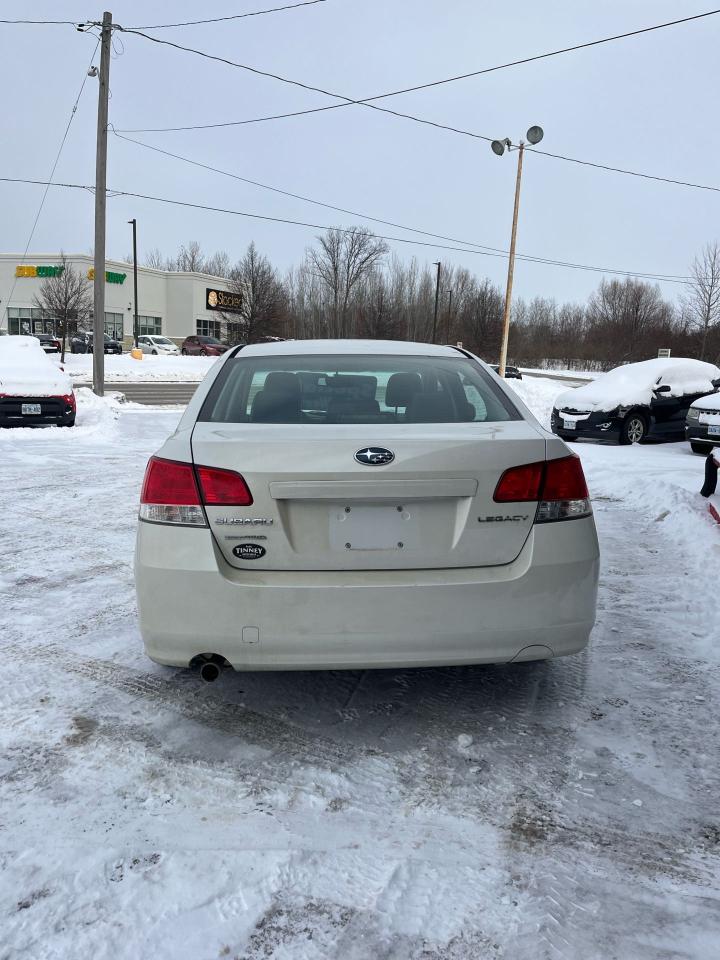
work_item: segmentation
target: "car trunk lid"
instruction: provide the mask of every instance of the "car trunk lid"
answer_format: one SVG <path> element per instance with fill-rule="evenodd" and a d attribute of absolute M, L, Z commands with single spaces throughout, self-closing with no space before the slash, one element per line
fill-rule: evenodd
<path fill-rule="evenodd" d="M 221 424 L 198 421 L 192 433 L 192 451 L 195 464 L 233 470 L 243 475 L 255 501 L 251 507 L 207 506 L 206 511 L 212 533 L 225 560 L 234 567 L 273 570 L 364 570 L 491 566 L 513 562 L 521 550 L 534 521 L 535 504 L 496 504 L 492 497 L 499 478 L 508 467 L 545 459 L 545 441 L 539 430 L 523 420 L 498 423 L 350 425 Z M 369 465 L 357 461 L 354 455 L 374 446 L 390 450 L 395 458 L 387 464 Z"/>

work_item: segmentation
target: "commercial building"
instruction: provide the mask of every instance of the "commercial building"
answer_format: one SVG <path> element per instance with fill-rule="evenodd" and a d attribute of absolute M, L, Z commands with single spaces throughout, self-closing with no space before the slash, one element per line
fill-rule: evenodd
<path fill-rule="evenodd" d="M 201 334 L 214 336 L 234 342 L 242 339 L 242 298 L 232 292 L 226 280 L 199 273 L 168 271 L 138 266 L 138 298 L 139 334 L 163 334 L 179 343 L 188 335 Z M 0 332 L 11 334 L 57 333 L 59 328 L 57 318 L 45 315 L 37 304 L 43 281 L 56 274 L 63 267 L 60 254 L 0 254 Z M 133 335 L 134 310 L 132 265 L 123 261 L 107 260 L 105 278 L 105 333 L 130 345 Z M 91 255 L 65 255 L 65 263 L 93 283 L 94 279 L 93 259 Z"/>

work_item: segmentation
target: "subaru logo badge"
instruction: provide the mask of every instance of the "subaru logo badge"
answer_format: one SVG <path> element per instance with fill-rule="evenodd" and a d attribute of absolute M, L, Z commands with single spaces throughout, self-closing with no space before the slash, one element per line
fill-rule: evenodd
<path fill-rule="evenodd" d="M 360 464 L 373 466 L 390 464 L 395 458 L 395 454 L 386 448 L 378 447 L 370 447 L 359 450 L 353 458 Z"/>

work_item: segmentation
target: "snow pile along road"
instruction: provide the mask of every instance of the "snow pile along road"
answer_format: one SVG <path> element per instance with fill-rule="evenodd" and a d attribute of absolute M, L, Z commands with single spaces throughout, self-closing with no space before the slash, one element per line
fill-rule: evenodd
<path fill-rule="evenodd" d="M 119 355 L 107 354 L 104 359 L 106 383 L 117 382 L 173 381 L 200 382 L 218 358 L 214 357 L 186 356 L 160 356 L 144 355 L 142 360 L 135 360 L 128 354 Z M 92 381 L 92 354 L 72 354 L 68 352 L 65 358 L 65 369 L 74 381 Z"/>

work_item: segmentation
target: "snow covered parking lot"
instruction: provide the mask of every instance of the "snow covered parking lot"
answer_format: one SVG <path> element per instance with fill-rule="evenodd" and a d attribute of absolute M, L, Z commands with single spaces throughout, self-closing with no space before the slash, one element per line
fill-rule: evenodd
<path fill-rule="evenodd" d="M 682 444 L 619 448 L 579 443 L 595 507 L 603 555 L 598 621 L 590 648 L 575 658 L 509 667 L 282 674 L 225 674 L 210 687 L 190 673 L 157 667 L 143 656 L 135 619 L 132 560 L 138 493 L 146 460 L 174 426 L 180 413 L 101 402 L 80 390 L 75 430 L 14 430 L 0 434 L 3 482 L 2 644 L 5 650 L 0 761 L 0 958 L 277 958 L 281 960 L 484 960 L 711 958 L 720 942 L 720 722 L 720 632 L 717 595 L 720 535 L 699 498 L 703 461 Z M 512 384 L 544 421 L 563 384 L 540 378 Z"/>

